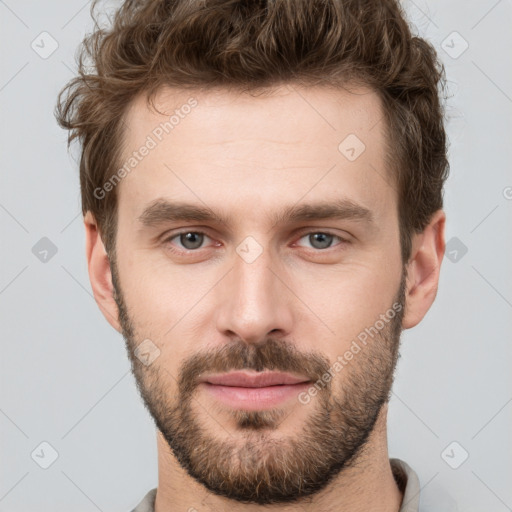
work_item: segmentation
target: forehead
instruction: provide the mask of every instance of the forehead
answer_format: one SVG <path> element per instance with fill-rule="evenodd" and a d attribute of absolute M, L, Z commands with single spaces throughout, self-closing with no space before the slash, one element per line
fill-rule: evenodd
<path fill-rule="evenodd" d="M 368 89 L 301 88 L 295 85 L 286 85 L 258 95 L 223 90 L 187 91 L 168 88 L 161 89 L 155 97 L 156 111 L 148 107 L 144 96 L 137 97 L 126 112 L 123 148 L 123 165 L 130 159 L 135 164 L 119 184 L 119 209 L 124 208 L 134 216 L 139 215 L 148 203 L 162 197 L 225 209 L 228 203 L 240 209 L 239 213 L 271 208 L 274 202 L 297 203 L 302 198 L 310 200 L 317 196 L 337 200 L 344 196 L 378 210 L 395 198 L 391 180 L 387 179 L 382 108 L 378 94 Z M 140 156 L 144 145 L 149 148 Z"/>
<path fill-rule="evenodd" d="M 196 135 L 195 144 L 203 146 L 220 143 L 243 143 L 242 137 L 257 137 L 262 141 L 278 144 L 292 144 L 298 141 L 325 146 L 336 147 L 346 133 L 354 133 L 365 143 L 369 138 L 379 137 L 382 117 L 381 101 L 377 93 L 367 88 L 301 87 L 297 85 L 286 84 L 278 87 L 263 89 L 259 92 L 242 92 L 217 88 L 204 91 L 186 91 L 169 87 L 161 88 L 153 98 L 157 112 L 147 105 L 144 94 L 137 96 L 129 106 L 124 117 L 126 130 L 125 139 L 127 146 L 131 146 L 143 137 L 156 131 L 154 135 L 158 140 L 172 133 L 174 139 L 186 126 L 187 136 Z M 159 135 L 159 125 L 170 121 L 171 127 Z"/>

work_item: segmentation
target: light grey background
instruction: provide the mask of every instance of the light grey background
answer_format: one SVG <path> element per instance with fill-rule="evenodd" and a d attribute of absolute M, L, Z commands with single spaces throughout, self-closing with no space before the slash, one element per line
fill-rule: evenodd
<path fill-rule="evenodd" d="M 75 73 L 74 53 L 84 34 L 92 29 L 88 3 L 80 1 L 19 2 L 0 0 L 0 54 L 1 153 L 0 222 L 1 227 L 0 302 L 2 327 L 0 381 L 0 512 L 61 511 L 130 511 L 158 481 L 154 426 L 138 395 L 121 336 L 107 324 L 92 297 L 85 260 L 83 227 L 80 214 L 78 168 L 66 149 L 66 133 L 58 127 L 52 114 L 58 91 Z M 443 263 L 438 298 L 422 324 L 405 333 L 389 416 L 389 456 L 402 458 L 416 470 L 421 482 L 424 508 L 445 489 L 446 510 L 500 512 L 512 509 L 512 400 L 511 353 L 512 303 L 511 238 L 512 196 L 511 151 L 512 115 L 512 76 L 510 62 L 512 14 L 511 0 L 406 1 L 416 31 L 434 44 L 447 68 L 451 97 L 448 104 L 451 173 L 445 193 L 449 250 Z M 45 236 L 57 247 L 56 255 L 44 254 L 36 244 Z M 48 442 L 59 456 L 47 470 L 38 464 L 51 461 L 51 450 L 41 442 Z M 41 32 L 47 31 L 59 46 L 50 56 L 52 40 Z"/>

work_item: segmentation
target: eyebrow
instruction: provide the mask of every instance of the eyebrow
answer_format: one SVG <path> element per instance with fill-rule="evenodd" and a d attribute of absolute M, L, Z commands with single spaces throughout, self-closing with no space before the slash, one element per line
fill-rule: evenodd
<path fill-rule="evenodd" d="M 336 201 L 301 204 L 283 208 L 275 214 L 267 218 L 272 225 L 298 222 L 302 221 L 323 220 L 331 219 L 336 220 L 350 220 L 363 221 L 369 224 L 375 222 L 371 210 L 349 199 L 340 199 Z M 154 201 L 145 207 L 138 220 L 144 227 L 154 227 L 166 222 L 174 221 L 207 222 L 218 222 L 228 225 L 233 222 L 234 217 L 230 215 L 217 214 L 211 208 L 182 202 L 172 202 L 161 198 Z"/>

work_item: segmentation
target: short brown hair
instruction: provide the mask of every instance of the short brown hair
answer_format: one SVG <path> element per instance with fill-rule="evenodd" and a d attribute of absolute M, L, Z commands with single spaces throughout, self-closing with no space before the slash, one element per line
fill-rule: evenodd
<path fill-rule="evenodd" d="M 117 192 L 115 188 L 102 200 L 93 193 L 115 173 L 120 160 L 124 115 L 130 102 L 142 92 L 150 104 L 156 92 L 165 85 L 194 90 L 207 90 L 215 87 L 248 91 L 290 83 L 307 86 L 322 85 L 341 87 L 351 84 L 368 86 L 378 93 L 383 105 L 388 147 L 387 168 L 397 190 L 402 257 L 404 263 L 410 258 L 412 234 L 423 230 L 436 210 L 443 206 L 443 185 L 449 170 L 440 91 L 445 85 L 444 68 L 431 44 L 412 34 L 398 0 L 126 0 L 115 13 L 111 26 L 101 29 L 94 16 L 95 0 L 91 7 L 91 15 L 96 22 L 95 31 L 85 37 L 80 49 L 77 75 L 60 92 L 55 112 L 59 125 L 69 130 L 68 145 L 77 137 L 81 144 L 80 181 L 83 213 L 93 212 L 108 253 L 114 253 L 117 222 Z"/>

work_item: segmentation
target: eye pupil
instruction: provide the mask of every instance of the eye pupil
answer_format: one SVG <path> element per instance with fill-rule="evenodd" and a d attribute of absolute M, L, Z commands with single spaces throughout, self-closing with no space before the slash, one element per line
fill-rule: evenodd
<path fill-rule="evenodd" d="M 310 241 L 314 247 L 320 249 L 324 249 L 330 246 L 332 242 L 333 235 L 330 235 L 326 233 L 316 233 L 309 235 L 309 237 Z M 320 243 L 319 246 L 315 246 L 316 241 Z"/>
<path fill-rule="evenodd" d="M 202 245 L 203 238 L 202 234 L 194 232 L 187 232 L 189 233 L 184 233 L 180 235 L 180 243 L 187 249 L 196 249 Z"/>

